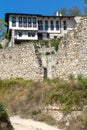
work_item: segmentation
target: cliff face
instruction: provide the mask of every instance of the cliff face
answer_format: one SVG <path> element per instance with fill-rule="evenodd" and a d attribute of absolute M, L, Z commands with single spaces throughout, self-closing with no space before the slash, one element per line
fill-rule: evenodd
<path fill-rule="evenodd" d="M 87 77 L 87 17 L 82 17 L 76 28 L 67 34 L 65 36 L 62 40 L 59 46 L 57 57 L 57 64 L 55 68 L 55 77 L 57 77 L 57 76 L 64 79 L 67 79 L 70 74 L 73 74 L 76 78 L 79 75 L 84 75 L 82 76 Z"/>

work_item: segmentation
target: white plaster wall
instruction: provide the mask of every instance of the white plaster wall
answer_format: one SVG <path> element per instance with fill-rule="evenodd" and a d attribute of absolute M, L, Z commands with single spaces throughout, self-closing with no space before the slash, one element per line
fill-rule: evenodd
<path fill-rule="evenodd" d="M 29 40 L 38 40 L 38 36 L 37 33 L 44 33 L 43 35 L 43 39 L 46 39 L 46 35 L 44 34 L 49 33 L 49 37 L 51 38 L 55 38 L 53 37 L 55 36 L 59 37 L 62 36 L 70 30 L 74 29 L 76 24 L 75 19 L 66 17 L 61 17 L 61 28 L 58 29 L 60 30 L 56 30 L 56 21 L 59 21 L 59 28 L 60 26 L 60 17 L 36 17 L 37 21 L 37 26 L 35 27 L 33 27 L 33 23 L 32 22 L 32 27 L 19 27 L 18 25 L 18 21 L 19 15 L 16 16 L 16 27 L 12 27 L 12 19 L 13 15 L 12 14 L 9 18 L 9 29 L 12 29 L 16 31 L 36 31 L 35 36 L 36 37 L 28 37 L 28 35 L 22 35 L 22 37 L 19 37 L 17 33 L 17 36 L 15 33 L 15 38 L 21 40 L 26 40 L 24 39 Z M 42 20 L 43 22 L 43 30 L 38 30 L 38 20 Z M 50 21 L 53 20 L 54 22 L 54 30 L 51 30 L 50 25 Z M 45 30 L 45 20 L 49 21 L 48 22 L 48 26 L 49 26 L 48 30 Z M 66 21 L 67 25 L 67 30 L 64 30 L 63 23 L 63 21 Z M 24 17 L 28 17 L 27 18 L 29 17 L 25 15 Z M 22 15 L 19 16 L 23 17 Z M 32 18 L 35 16 L 30 17 Z"/>
<path fill-rule="evenodd" d="M 68 19 L 70 18 L 63 18 L 61 21 L 61 34 L 65 34 L 66 33 L 74 28 L 75 28 L 76 24 L 75 20 L 72 18 Z M 67 30 L 64 30 L 63 23 L 63 21 L 66 21 L 67 26 Z"/>

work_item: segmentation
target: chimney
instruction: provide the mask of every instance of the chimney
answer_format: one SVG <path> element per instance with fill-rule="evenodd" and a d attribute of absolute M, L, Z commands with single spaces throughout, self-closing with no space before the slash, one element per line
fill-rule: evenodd
<path fill-rule="evenodd" d="M 59 16 L 59 12 L 57 10 L 56 15 L 57 16 Z"/>
<path fill-rule="evenodd" d="M 57 11 L 56 12 L 56 16 L 62 16 L 62 13 L 61 13 Z"/>

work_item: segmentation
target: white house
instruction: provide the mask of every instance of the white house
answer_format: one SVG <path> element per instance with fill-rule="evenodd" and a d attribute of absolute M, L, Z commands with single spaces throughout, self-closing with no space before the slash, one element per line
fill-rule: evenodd
<path fill-rule="evenodd" d="M 48 39 L 56 37 L 58 37 L 62 36 L 70 30 L 73 30 L 71 29 L 75 28 L 76 22 L 74 18 L 74 16 L 62 16 L 60 13 L 59 16 L 57 11 L 56 16 L 47 16 L 35 14 L 29 14 L 13 13 L 6 13 L 5 17 L 5 21 L 8 23 L 8 27 L 9 39 L 10 43 L 9 46 L 11 46 L 22 41 L 37 40 L 44 39 Z"/>

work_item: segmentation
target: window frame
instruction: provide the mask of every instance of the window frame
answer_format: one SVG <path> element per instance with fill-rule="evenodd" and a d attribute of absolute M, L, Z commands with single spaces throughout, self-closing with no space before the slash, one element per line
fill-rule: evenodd
<path fill-rule="evenodd" d="M 19 20 L 19 27 L 22 27 L 22 23 L 23 21 L 22 17 L 19 17 L 18 22 Z"/>
<path fill-rule="evenodd" d="M 43 21 L 42 20 L 38 20 L 38 30 L 43 30 Z"/>
<path fill-rule="evenodd" d="M 36 17 L 33 17 L 33 27 L 36 27 L 37 20 Z"/>
<path fill-rule="evenodd" d="M 32 18 L 30 17 L 28 17 L 28 27 L 32 27 Z"/>
<path fill-rule="evenodd" d="M 65 19 L 63 22 L 63 29 L 66 30 L 67 30 L 67 23 Z"/>
<path fill-rule="evenodd" d="M 23 17 L 23 27 L 27 27 L 27 17 Z"/>
<path fill-rule="evenodd" d="M 59 30 L 59 22 L 60 21 L 56 20 L 56 30 Z"/>
<path fill-rule="evenodd" d="M 54 21 L 52 19 L 50 22 L 50 29 L 53 30 L 54 30 Z"/>
<path fill-rule="evenodd" d="M 14 15 L 12 18 L 12 27 L 16 27 L 16 17 Z M 14 19 L 15 19 L 15 20 L 14 21 Z"/>
<path fill-rule="evenodd" d="M 48 25 L 48 20 L 45 20 L 45 30 L 48 30 L 49 26 Z"/>
<path fill-rule="evenodd" d="M 22 37 L 23 33 L 22 35 L 22 31 L 19 31 L 18 34 L 19 37 Z"/>

